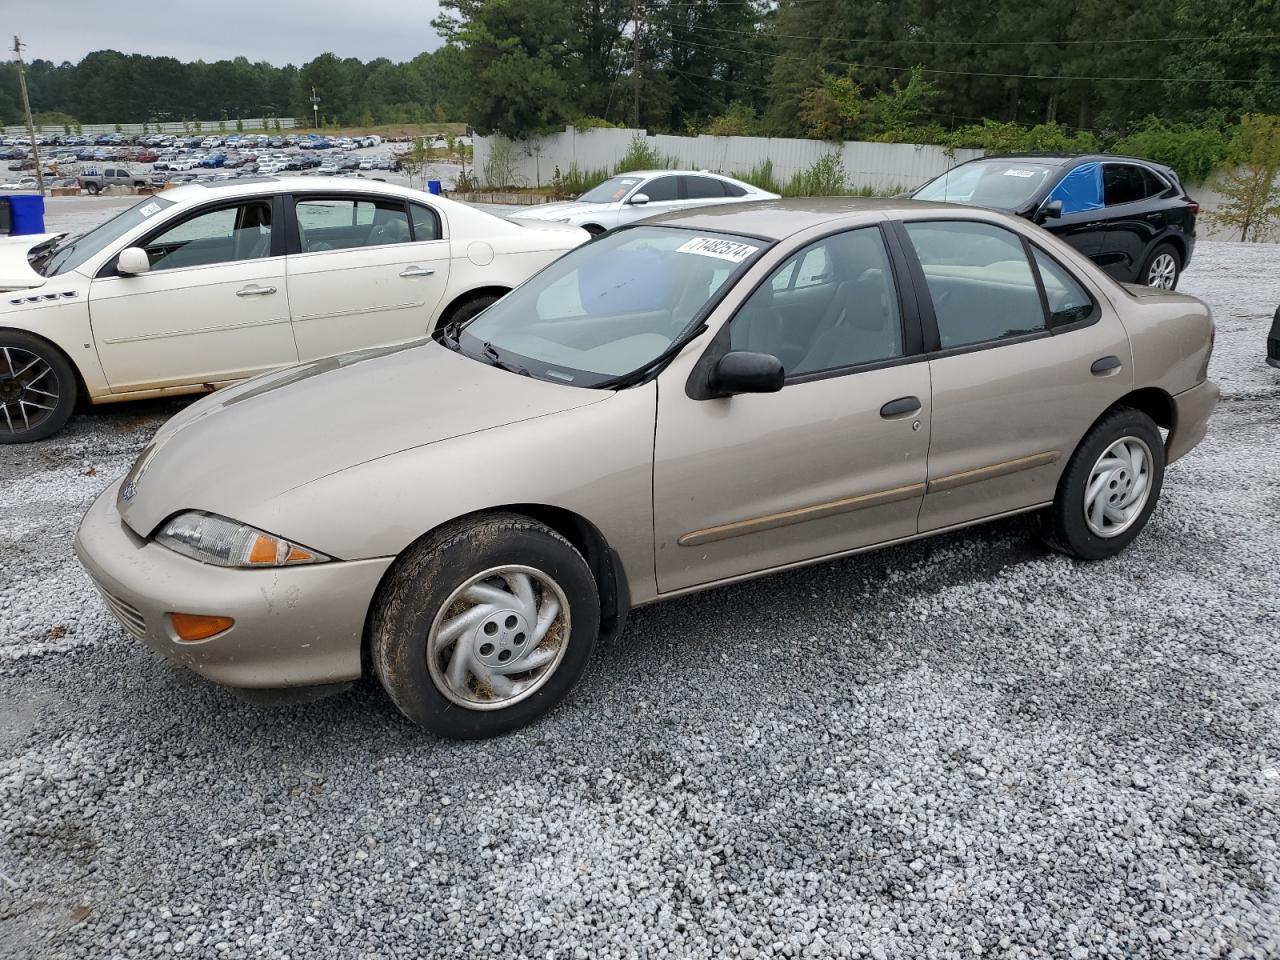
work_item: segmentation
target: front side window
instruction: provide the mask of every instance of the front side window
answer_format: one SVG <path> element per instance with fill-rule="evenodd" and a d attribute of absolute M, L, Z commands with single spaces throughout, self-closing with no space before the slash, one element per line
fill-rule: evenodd
<path fill-rule="evenodd" d="M 152 271 L 211 265 L 267 257 L 271 255 L 272 206 L 270 200 L 258 200 L 238 205 L 220 208 L 196 214 L 147 241 L 144 248 L 150 261 Z"/>
<path fill-rule="evenodd" d="M 343 198 L 307 198 L 295 202 L 301 252 L 306 253 L 379 246 L 410 242 L 411 238 L 408 216 L 403 203 L 395 200 L 347 197 Z"/>
<path fill-rule="evenodd" d="M 730 322 L 730 349 L 766 353 L 780 359 L 789 377 L 894 359 L 904 355 L 902 327 L 888 255 L 879 228 L 871 227 L 849 231 L 818 241 L 793 255 L 779 267 L 771 280 L 759 286 Z"/>
<path fill-rule="evenodd" d="M 1047 199 L 1051 201 L 1059 201 L 1062 205 L 1062 216 L 1099 209 L 1103 206 L 1102 181 L 1102 164 L 1086 163 L 1071 169 L 1052 190 Z"/>
<path fill-rule="evenodd" d="M 651 202 L 666 202 L 678 200 L 678 178 L 673 176 L 664 176 L 652 179 L 643 185 L 639 192 L 645 194 Z"/>
<path fill-rule="evenodd" d="M 555 382 L 594 387 L 643 369 L 660 357 L 689 331 L 702 310 L 752 262 L 764 245 L 761 241 L 724 234 L 648 226 L 609 232 L 590 244 L 572 250 L 494 304 L 463 329 L 458 339 L 461 351 L 474 358 Z"/>
<path fill-rule="evenodd" d="M 923 221 L 904 224 L 924 273 L 933 306 L 942 350 L 1043 331 L 1047 323 L 1029 260 L 1019 237 L 1010 231 L 989 224 L 964 221 Z"/>

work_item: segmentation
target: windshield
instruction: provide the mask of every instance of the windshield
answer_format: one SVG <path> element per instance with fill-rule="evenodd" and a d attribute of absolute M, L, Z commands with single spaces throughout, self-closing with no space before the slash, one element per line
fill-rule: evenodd
<path fill-rule="evenodd" d="M 617 176 L 604 182 L 583 194 L 578 198 L 578 202 L 599 203 L 620 202 L 644 178 L 633 176 Z"/>
<path fill-rule="evenodd" d="M 69 240 L 53 250 L 43 261 L 34 263 L 33 268 L 46 277 L 53 277 L 74 269 L 165 208 L 173 205 L 173 201 L 154 196 L 145 198 L 89 232 Z"/>
<path fill-rule="evenodd" d="M 646 225 L 617 231 L 569 252 L 475 318 L 460 334 L 459 349 L 473 358 L 542 379 L 588 387 L 611 386 L 620 379 L 647 369 L 691 333 L 702 309 L 748 266 L 765 244 L 758 240 L 730 235 Z"/>
<path fill-rule="evenodd" d="M 1028 203 L 1047 182 L 1062 170 L 1058 166 L 1009 160 L 984 160 L 964 164 L 951 170 L 920 188 L 914 195 L 915 200 L 944 201 L 1013 210 L 1019 209 Z"/>

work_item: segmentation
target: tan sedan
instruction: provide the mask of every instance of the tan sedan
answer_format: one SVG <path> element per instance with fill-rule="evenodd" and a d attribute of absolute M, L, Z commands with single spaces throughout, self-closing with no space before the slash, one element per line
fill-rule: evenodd
<path fill-rule="evenodd" d="M 618 631 L 632 606 L 1026 511 L 1042 511 L 1050 544 L 1085 560 L 1112 557 L 1136 537 L 1156 507 L 1165 468 L 1201 440 L 1219 392 L 1205 377 L 1214 333 L 1208 308 L 1190 296 L 1117 284 L 1062 242 L 1023 220 L 970 208 L 902 201 L 806 200 L 706 208 L 626 227 L 570 252 L 467 324 L 453 324 L 427 342 L 337 356 L 274 373 L 199 400 L 163 427 L 127 476 L 102 494 L 81 525 L 76 549 L 124 627 L 152 648 L 226 686 L 263 690 L 344 684 L 373 669 L 400 710 L 427 729 L 451 737 L 486 737 L 516 728 L 546 712 L 580 676 L 598 636 Z"/>

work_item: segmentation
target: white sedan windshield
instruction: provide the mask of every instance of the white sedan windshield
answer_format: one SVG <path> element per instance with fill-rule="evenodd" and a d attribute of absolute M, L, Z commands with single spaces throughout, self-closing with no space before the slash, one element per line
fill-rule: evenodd
<path fill-rule="evenodd" d="M 766 245 L 759 239 L 665 227 L 645 226 L 616 231 L 565 255 L 477 317 L 460 335 L 461 350 L 474 358 L 545 379 L 585 386 L 600 386 L 643 369 L 662 357 L 692 326 L 706 308 Z"/>
<path fill-rule="evenodd" d="M 46 277 L 55 276 L 76 268 L 142 223 L 153 217 L 174 202 L 157 196 L 147 197 L 108 220 L 94 229 L 55 248 L 43 263 L 35 266 Z"/>
<path fill-rule="evenodd" d="M 633 176 L 620 176 L 609 179 L 581 195 L 578 199 L 579 202 L 596 203 L 602 203 L 621 202 L 634 187 L 640 183 L 642 178 Z"/>

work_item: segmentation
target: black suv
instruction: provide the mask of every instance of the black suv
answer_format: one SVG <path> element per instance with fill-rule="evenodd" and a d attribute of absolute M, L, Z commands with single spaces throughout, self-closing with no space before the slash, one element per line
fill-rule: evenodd
<path fill-rule="evenodd" d="M 1280 369 L 1280 307 L 1275 314 L 1267 343 L 1267 364 Z"/>
<path fill-rule="evenodd" d="M 1009 211 L 1040 224 L 1075 247 L 1120 281 L 1174 289 L 1194 250 L 1196 217 L 1200 206 L 1188 196 L 1173 170 L 1146 160 L 1108 155 L 1059 156 L 1047 155 L 988 156 L 960 164 L 911 193 L 915 199 L 970 204 Z"/>

